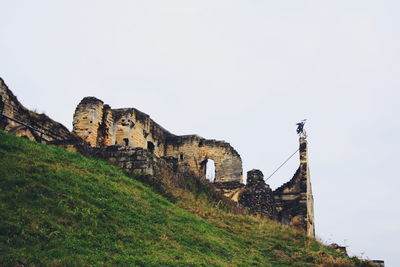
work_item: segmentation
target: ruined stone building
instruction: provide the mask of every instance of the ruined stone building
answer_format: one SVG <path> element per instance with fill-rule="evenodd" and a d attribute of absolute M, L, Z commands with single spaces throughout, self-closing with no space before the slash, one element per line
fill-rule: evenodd
<path fill-rule="evenodd" d="M 71 132 L 64 126 L 52 120 L 44 114 L 38 114 L 23 107 L 0 78 L 0 106 L 4 106 L 0 120 L 0 128 L 16 135 L 25 137 L 33 140 L 54 144 L 81 151 L 82 146 L 94 156 L 99 155 L 128 172 L 140 172 L 152 175 L 158 170 L 171 172 L 171 162 L 176 166 L 180 166 L 187 169 L 200 179 L 205 179 L 207 162 L 212 159 L 215 164 L 215 178 L 213 182 L 214 186 L 226 196 L 252 212 L 264 215 L 281 222 L 295 227 L 305 232 L 310 236 L 314 236 L 314 226 L 313 199 L 307 155 L 307 142 L 306 138 L 300 138 L 300 165 L 291 180 L 274 191 L 265 183 L 262 172 L 258 170 L 252 170 L 247 173 L 247 184 L 243 183 L 242 159 L 237 151 L 227 142 L 206 139 L 196 135 L 190 135 L 178 136 L 171 133 L 152 120 L 148 115 L 134 108 L 113 109 L 102 101 L 94 97 L 85 97 L 78 105 L 73 116 L 73 131 Z M 33 129 L 20 124 L 10 118 L 32 125 Z"/>
<path fill-rule="evenodd" d="M 150 152 L 159 157 L 168 156 L 176 158 L 182 164 L 188 165 L 193 173 L 201 177 L 205 177 L 206 171 L 206 163 L 208 159 L 213 159 L 215 163 L 216 179 L 219 182 L 237 181 L 242 182 L 242 161 L 240 156 L 230 144 L 222 141 L 208 140 L 195 135 L 177 136 L 169 132 L 156 123 L 146 114 L 134 108 L 116 109 L 112 109 L 101 101 L 93 97 L 86 97 L 78 105 L 75 112 L 73 122 L 73 133 L 80 137 L 94 147 L 104 147 L 116 145 L 131 147 L 138 147 L 146 149 Z"/>

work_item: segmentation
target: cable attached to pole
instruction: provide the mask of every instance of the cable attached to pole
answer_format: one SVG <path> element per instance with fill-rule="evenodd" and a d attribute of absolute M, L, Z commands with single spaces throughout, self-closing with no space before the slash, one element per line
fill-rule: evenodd
<path fill-rule="evenodd" d="M 270 178 L 282 167 L 296 154 L 299 150 L 299 148 L 291 155 L 290 156 L 290 157 L 285 160 L 272 174 L 265 179 L 265 181 L 266 181 Z"/>

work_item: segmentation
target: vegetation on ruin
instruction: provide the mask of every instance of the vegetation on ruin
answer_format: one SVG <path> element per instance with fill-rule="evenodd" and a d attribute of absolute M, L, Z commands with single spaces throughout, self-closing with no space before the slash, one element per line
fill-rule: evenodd
<path fill-rule="evenodd" d="M 1 132 L 0 134 L 0 266 L 99 266 L 103 265 L 146 266 L 247 266 L 251 265 L 274 266 L 367 266 L 356 258 L 350 258 L 327 247 L 297 231 L 267 219 L 233 212 L 229 204 L 218 201 L 213 192 L 207 192 L 207 185 L 189 179 L 183 187 L 172 189 L 167 193 L 168 187 L 156 189 L 139 181 L 146 178 L 142 176 L 129 177 L 115 167 L 101 160 L 87 158 L 77 153 L 68 152 L 62 148 L 40 144 Z"/>

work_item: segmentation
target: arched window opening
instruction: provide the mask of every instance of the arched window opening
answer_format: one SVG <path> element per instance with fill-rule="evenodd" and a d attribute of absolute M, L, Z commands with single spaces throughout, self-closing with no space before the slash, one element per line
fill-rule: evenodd
<path fill-rule="evenodd" d="M 129 144 L 129 139 L 127 138 L 125 138 L 123 139 L 125 146 L 128 146 Z"/>
<path fill-rule="evenodd" d="M 153 153 L 155 149 L 155 146 L 152 142 L 148 141 L 147 144 L 147 148 L 150 153 Z"/>
<path fill-rule="evenodd" d="M 215 164 L 214 160 L 210 159 L 207 159 L 206 166 L 206 179 L 212 182 L 214 182 L 215 178 Z"/>

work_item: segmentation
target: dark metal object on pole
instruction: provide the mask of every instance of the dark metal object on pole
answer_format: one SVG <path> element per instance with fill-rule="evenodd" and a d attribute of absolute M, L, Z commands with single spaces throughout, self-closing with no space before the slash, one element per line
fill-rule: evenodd
<path fill-rule="evenodd" d="M 304 138 L 305 139 L 307 138 L 307 134 L 305 130 L 304 131 L 304 126 L 306 122 L 307 119 L 305 119 L 295 125 L 297 125 L 297 127 L 296 131 L 300 138 Z M 272 177 L 275 173 L 287 163 L 299 150 L 298 148 L 297 150 L 286 159 L 274 172 L 265 179 L 265 181 Z"/>
<path fill-rule="evenodd" d="M 307 135 L 305 129 L 304 131 L 304 126 L 306 122 L 307 119 L 305 119 L 295 125 L 297 125 L 297 127 L 296 131 L 298 135 L 302 138 L 307 138 Z"/>

